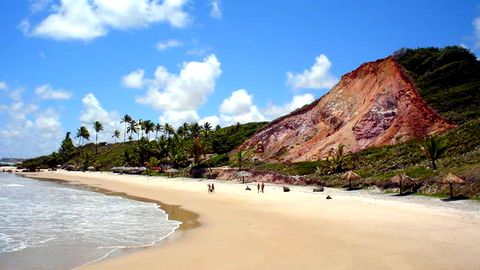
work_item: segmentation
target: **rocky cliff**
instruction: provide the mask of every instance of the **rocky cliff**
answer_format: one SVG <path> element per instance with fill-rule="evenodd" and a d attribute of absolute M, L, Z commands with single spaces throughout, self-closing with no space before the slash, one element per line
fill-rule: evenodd
<path fill-rule="evenodd" d="M 422 99 L 412 81 L 393 57 L 390 57 L 364 64 L 355 70 L 343 76 L 338 84 L 328 93 L 313 103 L 275 120 L 260 130 L 252 137 L 243 143 L 237 150 L 250 150 L 261 159 L 272 161 L 300 161 L 315 160 L 329 155 L 340 143 L 345 145 L 346 152 L 355 152 L 370 147 L 399 143 L 415 138 L 423 138 L 428 135 L 441 133 L 453 127 L 453 125 L 433 111 Z"/>

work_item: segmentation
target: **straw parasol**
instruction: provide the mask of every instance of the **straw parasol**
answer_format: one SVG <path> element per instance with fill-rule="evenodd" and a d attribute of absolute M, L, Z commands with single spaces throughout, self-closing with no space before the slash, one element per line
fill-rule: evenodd
<path fill-rule="evenodd" d="M 242 177 L 242 183 L 246 182 L 244 181 L 244 177 L 249 177 L 253 175 L 249 172 L 245 171 L 239 171 L 238 173 L 237 171 L 237 176 Z"/>
<path fill-rule="evenodd" d="M 173 177 L 173 173 L 174 174 L 178 172 L 180 171 L 174 168 L 170 168 L 165 171 L 166 172 L 169 174 L 169 177 Z"/>
<path fill-rule="evenodd" d="M 354 172 L 350 170 L 343 174 L 343 178 L 348 180 L 349 182 L 349 188 L 351 191 L 352 187 L 352 180 L 357 180 L 362 178 L 357 174 Z"/>
<path fill-rule="evenodd" d="M 87 170 L 92 171 L 96 170 L 94 169 L 96 168 L 92 166 L 88 166 L 87 169 Z"/>
<path fill-rule="evenodd" d="M 451 173 L 448 173 L 447 175 L 443 177 L 438 180 L 438 183 L 443 184 L 447 184 L 449 185 L 450 193 L 449 191 L 450 199 L 454 198 L 453 197 L 453 186 L 454 184 L 461 185 L 465 184 L 466 182 L 461 178 Z"/>
<path fill-rule="evenodd" d="M 389 180 L 393 183 L 399 185 L 400 193 L 401 196 L 403 193 L 403 189 L 405 185 L 412 184 L 416 182 L 414 178 L 408 176 L 408 175 L 403 174 L 399 174 L 394 176 Z"/>

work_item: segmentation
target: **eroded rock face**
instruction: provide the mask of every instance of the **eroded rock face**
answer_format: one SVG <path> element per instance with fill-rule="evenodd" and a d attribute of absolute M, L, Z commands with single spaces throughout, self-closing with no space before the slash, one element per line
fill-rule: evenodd
<path fill-rule="evenodd" d="M 274 161 L 300 161 L 315 160 L 326 156 L 340 143 L 346 145 L 345 149 L 350 152 L 355 152 L 369 147 L 399 143 L 415 138 L 423 138 L 428 135 L 445 132 L 453 126 L 435 112 L 422 100 L 413 83 L 400 66 L 391 56 L 377 61 L 364 64 L 355 70 L 343 76 L 339 83 L 328 93 L 320 99 L 305 107 L 273 121 L 240 146 L 238 150 L 256 150 L 260 144 L 263 151 L 255 151 L 260 159 Z"/>

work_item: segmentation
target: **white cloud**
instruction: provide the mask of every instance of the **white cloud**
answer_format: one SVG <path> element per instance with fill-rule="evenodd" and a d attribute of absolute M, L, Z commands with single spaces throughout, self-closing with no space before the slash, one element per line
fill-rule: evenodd
<path fill-rule="evenodd" d="M 17 28 L 25 35 L 29 35 L 30 30 L 31 26 L 31 25 L 28 19 L 23 19 L 19 24 Z"/>
<path fill-rule="evenodd" d="M 81 124 L 85 126 L 89 131 L 92 139 L 95 133 L 93 128 L 93 124 L 96 120 L 103 124 L 104 130 L 99 133 L 99 141 L 112 141 L 111 137 L 114 131 L 117 130 L 122 131 L 123 129 L 120 124 L 120 118 L 116 111 L 108 111 L 103 108 L 101 104 L 96 97 L 92 93 L 88 93 L 82 100 L 83 108 L 80 117 Z"/>
<path fill-rule="evenodd" d="M 478 49 L 480 48 L 480 17 L 478 17 L 474 19 L 473 24 L 475 33 L 475 48 Z"/>
<path fill-rule="evenodd" d="M 201 119 L 196 111 L 196 110 L 173 111 L 168 111 L 168 110 L 163 113 L 163 115 L 159 117 L 160 122 L 163 123 L 168 123 L 174 127 L 178 127 L 184 123 L 193 123 L 197 122 Z"/>
<path fill-rule="evenodd" d="M 9 96 L 12 100 L 17 101 L 21 101 L 22 97 L 22 92 L 25 90 L 22 88 L 18 88 L 14 90 L 9 93 Z"/>
<path fill-rule="evenodd" d="M 187 50 L 186 53 L 187 55 L 198 56 L 203 56 L 209 53 L 212 50 L 209 48 L 204 47 L 206 48 L 196 48 Z"/>
<path fill-rule="evenodd" d="M 58 149 L 60 141 L 64 135 L 63 127 L 60 122 L 60 114 L 52 108 L 48 108 L 44 110 L 40 110 L 36 104 L 26 104 L 21 101 L 14 101 L 4 109 L 9 113 L 4 123 L 0 123 L 0 156 L 25 157 L 33 157 L 31 156 L 46 154 Z"/>
<path fill-rule="evenodd" d="M 252 106 L 252 96 L 248 94 L 246 90 L 244 89 L 240 89 L 233 92 L 232 92 L 231 96 L 223 101 L 220 107 L 220 112 L 224 114 L 230 114 L 237 115 L 247 113 L 250 111 L 250 107 Z"/>
<path fill-rule="evenodd" d="M 42 21 L 31 29 L 30 24 L 28 20 L 23 20 L 18 27 L 25 33 L 29 35 L 51 38 L 58 40 L 68 40 L 72 39 L 87 40 L 91 40 L 106 35 L 110 29 L 117 29 L 122 30 L 146 27 L 152 24 L 160 22 L 166 22 L 175 27 L 182 27 L 186 26 L 189 20 L 189 16 L 183 9 L 188 0 L 165 0 L 161 3 L 157 0 L 61 0 L 60 5 L 51 5 L 52 13 Z"/>
<path fill-rule="evenodd" d="M 0 82 L 0 90 L 4 90 L 8 89 L 8 86 L 5 82 L 1 81 Z"/>
<path fill-rule="evenodd" d="M 183 46 L 183 42 L 178 40 L 172 39 L 168 39 L 170 40 L 163 41 L 156 44 L 156 48 L 161 51 L 167 50 L 167 49 L 179 47 Z"/>
<path fill-rule="evenodd" d="M 147 93 L 143 96 L 138 97 L 136 100 L 137 103 L 147 105 L 162 111 L 184 111 L 195 110 L 204 104 L 210 94 L 212 94 L 215 88 L 215 81 L 222 73 L 218 59 L 213 54 L 204 58 L 202 62 L 195 61 L 183 63 L 182 69 L 178 75 L 169 73 L 165 67 L 159 66 L 155 72 L 155 78 L 144 81 L 148 88 Z"/>
<path fill-rule="evenodd" d="M 59 115 L 53 108 L 48 108 L 47 110 L 36 116 L 34 121 L 34 125 L 39 132 L 40 136 L 42 136 L 47 139 L 53 134 L 56 134 L 53 136 L 58 138 L 62 136 L 63 132 L 62 130 L 62 126 L 59 120 Z"/>
<path fill-rule="evenodd" d="M 278 106 L 270 104 L 266 109 L 264 113 L 270 121 L 271 120 L 287 114 L 307 104 L 308 104 L 312 103 L 315 99 L 313 95 L 309 93 L 302 95 L 295 95 L 290 102 L 282 106 Z"/>
<path fill-rule="evenodd" d="M 43 84 L 45 85 L 38 86 L 35 90 L 36 95 L 40 97 L 40 98 L 44 100 L 51 99 L 57 100 L 64 99 L 69 99 L 72 97 L 72 93 L 68 91 L 61 89 L 56 90 L 52 88 L 49 84 Z"/>
<path fill-rule="evenodd" d="M 220 107 L 220 122 L 224 125 L 229 125 L 234 124 L 238 122 L 243 123 L 262 121 L 265 121 L 265 117 L 253 103 L 253 97 L 244 89 L 240 89 L 232 92 L 231 96 L 225 99 Z"/>
<path fill-rule="evenodd" d="M 43 11 L 51 4 L 52 0 L 29 0 L 30 4 L 30 10 L 33 14 L 38 13 Z"/>
<path fill-rule="evenodd" d="M 208 116 L 203 118 L 198 121 L 198 123 L 202 125 L 206 123 L 207 122 L 211 124 L 212 128 L 214 128 L 218 125 L 219 125 L 221 120 L 220 119 L 218 116 L 212 115 L 214 116 Z"/>
<path fill-rule="evenodd" d="M 330 73 L 331 62 L 329 60 L 325 55 L 322 54 L 316 58 L 314 65 L 310 69 L 306 70 L 299 74 L 296 74 L 291 72 L 287 72 L 287 83 L 295 89 L 300 89 L 304 88 L 313 89 L 328 89 L 334 86 L 338 81 L 338 79 Z"/>
<path fill-rule="evenodd" d="M 210 14 L 210 16 L 217 19 L 221 19 L 223 15 L 223 12 L 221 8 L 221 1 L 219 0 L 210 0 L 211 9 Z"/>
<path fill-rule="evenodd" d="M 142 69 L 138 69 L 122 77 L 122 82 L 123 86 L 130 88 L 140 89 L 144 87 L 143 86 L 144 82 L 143 83 L 144 75 L 144 70 Z"/>

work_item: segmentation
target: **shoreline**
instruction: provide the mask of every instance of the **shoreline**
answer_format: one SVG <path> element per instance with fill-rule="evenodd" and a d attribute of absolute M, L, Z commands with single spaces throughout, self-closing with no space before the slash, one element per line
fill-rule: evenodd
<path fill-rule="evenodd" d="M 175 241 L 176 237 L 181 237 L 184 231 L 196 228 L 201 225 L 198 221 L 198 214 L 184 209 L 177 205 L 172 205 L 164 203 L 158 200 L 150 199 L 137 196 L 133 196 L 122 192 L 117 192 L 110 190 L 91 186 L 62 179 L 57 179 L 31 176 L 27 173 L 16 172 L 15 174 L 22 177 L 42 181 L 48 181 L 80 188 L 91 192 L 95 192 L 110 196 L 116 196 L 137 201 L 156 204 L 159 208 L 167 214 L 167 219 L 181 222 L 178 227 L 173 230 L 167 235 L 151 243 L 140 246 L 117 247 L 105 253 L 103 256 L 75 267 L 74 269 L 78 269 L 108 259 L 112 259 L 138 252 L 151 247 L 158 247 L 163 245 L 170 241 Z M 119 250 L 124 250 L 124 255 L 110 256 Z"/>
<path fill-rule="evenodd" d="M 108 173 L 42 172 L 21 174 L 31 178 L 50 178 L 126 194 L 137 197 L 178 205 L 184 209 L 199 214 L 198 221 L 203 225 L 185 232 L 183 236 L 158 247 L 154 246 L 138 252 L 84 266 L 79 269 L 148 269 L 155 268 L 170 269 L 186 267 L 194 269 L 244 269 L 248 267 L 255 269 L 316 269 L 320 268 L 335 269 L 406 269 L 465 269 L 480 268 L 480 263 L 476 259 L 480 254 L 480 247 L 476 243 L 480 240 L 479 219 L 458 213 L 394 202 L 373 202 L 352 197 L 333 196 L 334 200 L 325 200 L 325 193 L 313 194 L 298 192 L 283 193 L 278 191 L 275 186 L 268 185 L 265 195 L 243 190 L 246 185 L 213 181 L 217 186 L 217 194 L 206 194 L 206 181 L 186 179 L 170 179 L 158 177 L 116 175 Z"/>

